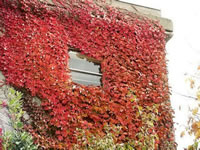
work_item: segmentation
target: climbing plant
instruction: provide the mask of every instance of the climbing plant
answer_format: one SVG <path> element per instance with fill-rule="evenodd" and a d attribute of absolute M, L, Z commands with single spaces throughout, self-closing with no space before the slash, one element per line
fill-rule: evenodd
<path fill-rule="evenodd" d="M 104 137 L 106 133 L 104 129 L 105 126 L 121 126 L 120 133 L 111 132 L 116 138 L 116 143 L 125 143 L 136 140 L 135 145 L 139 150 L 146 146 L 150 149 L 176 149 L 176 145 L 174 142 L 172 112 L 169 100 L 169 91 L 165 59 L 165 37 L 164 30 L 156 21 L 125 11 L 121 11 L 106 5 L 103 1 L 77 0 L 53 0 L 51 4 L 44 1 L 33 0 L 31 1 L 21 0 L 0 0 L 0 69 L 4 75 L 7 83 L 17 88 L 23 92 L 24 109 L 29 115 L 31 121 L 25 121 L 27 130 L 33 135 L 36 142 L 42 149 L 72 149 L 75 143 L 81 145 L 77 137 L 81 134 L 77 128 L 87 131 L 87 135 L 96 135 Z M 102 82 L 102 86 L 88 86 L 77 84 L 72 82 L 68 65 L 69 56 L 68 53 L 70 47 L 89 57 L 91 57 L 101 62 Z M 33 101 L 35 95 L 41 100 L 41 105 Z"/>

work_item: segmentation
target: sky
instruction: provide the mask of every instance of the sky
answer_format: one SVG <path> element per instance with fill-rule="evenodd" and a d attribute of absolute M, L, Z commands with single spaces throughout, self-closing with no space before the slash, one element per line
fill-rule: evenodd
<path fill-rule="evenodd" d="M 176 141 L 178 144 L 177 150 L 182 150 L 190 144 L 192 144 L 193 139 L 190 135 L 185 135 L 182 139 L 180 136 L 181 132 L 185 130 L 185 126 L 188 120 L 189 114 L 190 116 L 189 105 L 192 109 L 196 104 L 195 100 L 181 95 L 195 96 L 193 91 L 189 88 L 188 82 L 187 84 L 186 80 L 188 77 L 196 72 L 198 65 L 200 65 L 200 0 L 164 0 L 166 1 L 159 0 L 120 0 L 136 4 L 147 6 L 153 8 L 160 9 L 162 17 L 170 19 L 173 21 L 174 31 L 173 36 L 170 41 L 166 44 L 166 48 L 168 63 L 167 61 L 168 69 L 169 84 L 172 92 L 171 99 L 170 97 L 172 106 L 175 111 L 175 117 L 174 119 L 176 131 Z M 200 80 L 196 82 L 200 83 Z"/>

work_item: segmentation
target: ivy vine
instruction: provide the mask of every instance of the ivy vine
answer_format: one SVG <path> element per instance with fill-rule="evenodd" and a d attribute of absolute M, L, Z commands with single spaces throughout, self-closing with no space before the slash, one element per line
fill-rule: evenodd
<path fill-rule="evenodd" d="M 104 125 L 115 126 L 121 126 L 121 132 L 115 135 L 118 143 L 125 143 L 131 141 L 139 141 L 142 145 L 138 149 L 150 145 L 155 149 L 170 150 L 175 149 L 173 130 L 172 111 L 169 100 L 169 91 L 166 66 L 165 53 L 165 37 L 164 30 L 156 21 L 128 12 L 124 12 L 106 5 L 101 1 L 79 0 L 53 0 L 52 4 L 35 0 L 30 1 L 22 0 L 0 0 L 0 69 L 4 75 L 7 83 L 24 91 L 24 108 L 30 116 L 32 122 L 27 125 L 27 129 L 34 137 L 37 144 L 44 149 L 71 149 L 74 144 L 81 144 L 77 139 L 77 127 L 85 130 L 94 135 L 105 136 Z M 69 56 L 68 53 L 69 48 L 76 48 L 81 53 L 97 60 L 101 62 L 102 82 L 102 86 L 85 86 L 72 82 L 68 65 Z M 32 100 L 33 95 L 41 98 L 41 106 L 36 105 Z M 150 141 L 147 136 L 153 134 Z"/>

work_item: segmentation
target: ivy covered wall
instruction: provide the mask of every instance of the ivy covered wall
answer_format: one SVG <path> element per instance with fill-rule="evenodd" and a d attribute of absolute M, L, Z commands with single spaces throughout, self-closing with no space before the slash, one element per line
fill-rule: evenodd
<path fill-rule="evenodd" d="M 131 147 L 135 149 L 143 149 L 143 148 L 164 150 L 167 149 L 177 149 L 174 142 L 172 112 L 169 100 L 169 91 L 166 66 L 165 53 L 165 37 L 164 30 L 159 23 L 147 18 L 128 12 L 122 12 L 105 4 L 101 1 L 63 0 L 53 0 L 53 4 L 32 0 L 31 2 L 24 0 L 0 0 L 0 28 L 2 33 L 0 37 L 0 68 L 6 79 L 6 83 L 13 86 L 23 92 L 24 110 L 26 110 L 30 117 L 29 121 L 23 120 L 26 124 L 24 128 L 32 134 L 37 144 L 44 149 L 72 149 L 76 143 L 81 147 L 84 143 L 77 138 L 81 135 L 80 131 L 84 131 L 87 137 L 96 136 L 105 136 L 105 126 L 116 127 L 121 127 L 120 132 L 110 131 L 114 134 L 116 143 L 130 143 Z M 101 62 L 102 82 L 102 86 L 86 86 L 77 84 L 72 82 L 68 65 L 69 56 L 68 51 L 69 48 L 74 48 L 86 56 L 91 57 Z M 33 102 L 33 95 L 41 99 L 41 106 Z"/>

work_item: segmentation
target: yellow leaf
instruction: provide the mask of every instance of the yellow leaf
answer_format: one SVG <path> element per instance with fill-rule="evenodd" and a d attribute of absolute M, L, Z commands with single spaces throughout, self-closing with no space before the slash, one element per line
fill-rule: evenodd
<path fill-rule="evenodd" d="M 196 108 L 192 110 L 192 114 L 195 115 L 198 113 L 198 108 Z"/>
<path fill-rule="evenodd" d="M 194 80 L 191 79 L 190 82 L 190 88 L 194 88 L 195 83 Z"/>
<path fill-rule="evenodd" d="M 188 150 L 194 150 L 193 145 L 189 145 L 188 148 Z"/>
<path fill-rule="evenodd" d="M 198 122 L 196 122 L 196 123 L 199 129 L 200 127 L 200 121 Z"/>
<path fill-rule="evenodd" d="M 182 131 L 180 135 L 181 138 L 185 135 L 185 131 Z"/>
<path fill-rule="evenodd" d="M 142 111 L 143 109 L 143 107 L 142 106 L 138 106 L 139 111 Z"/>
<path fill-rule="evenodd" d="M 200 102 L 200 89 L 197 93 L 197 98 Z"/>
<path fill-rule="evenodd" d="M 200 130 L 198 130 L 195 134 L 195 138 L 197 139 L 200 138 Z"/>

